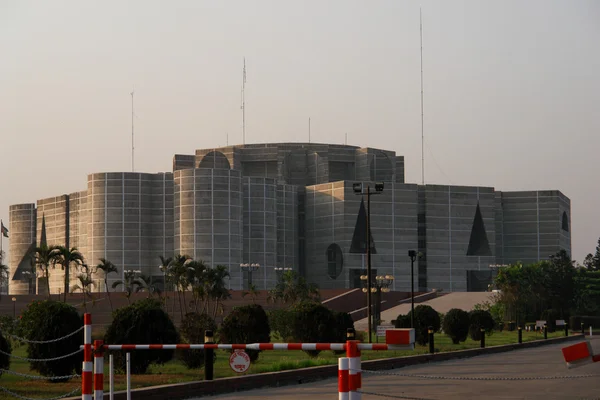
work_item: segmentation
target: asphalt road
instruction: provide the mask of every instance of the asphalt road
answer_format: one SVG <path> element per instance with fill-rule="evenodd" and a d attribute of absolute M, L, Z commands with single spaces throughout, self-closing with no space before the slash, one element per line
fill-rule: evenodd
<path fill-rule="evenodd" d="M 379 400 L 387 398 L 415 398 L 431 400 L 444 399 L 473 399 L 477 398 L 494 399 L 600 399 L 600 363 L 591 364 L 568 370 L 562 356 L 561 348 L 575 343 L 571 342 L 567 344 L 553 345 L 492 355 L 486 355 L 465 359 L 427 364 L 386 371 L 379 371 L 390 375 L 363 373 L 362 391 L 376 394 L 363 394 L 362 400 Z M 281 400 L 326 400 L 337 399 L 337 379 L 329 379 L 320 382 L 276 388 L 268 388 L 208 397 L 208 399 L 260 399 L 269 398 Z M 432 375 L 456 378 L 463 377 L 497 378 L 569 376 L 595 374 L 593 378 L 578 378 L 523 381 L 511 380 L 487 380 L 477 381 L 412 378 L 393 375 L 394 373 Z M 600 354 L 600 337 L 591 341 L 595 354 Z"/>

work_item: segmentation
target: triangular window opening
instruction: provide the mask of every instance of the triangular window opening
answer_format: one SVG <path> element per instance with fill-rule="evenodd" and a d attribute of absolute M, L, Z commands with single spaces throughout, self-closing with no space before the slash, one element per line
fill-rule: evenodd
<path fill-rule="evenodd" d="M 366 208 L 364 204 L 364 199 L 361 199 L 360 207 L 359 210 L 353 235 L 351 245 L 349 252 L 352 253 L 356 253 L 365 254 L 367 249 L 367 215 Z M 376 250 L 374 242 L 372 232 L 370 235 L 370 250 L 371 254 L 376 254 Z"/>
<path fill-rule="evenodd" d="M 480 208 L 479 202 L 478 201 L 472 228 L 467 252 L 466 256 L 492 256 L 491 248 L 490 247 L 485 228 Z"/>

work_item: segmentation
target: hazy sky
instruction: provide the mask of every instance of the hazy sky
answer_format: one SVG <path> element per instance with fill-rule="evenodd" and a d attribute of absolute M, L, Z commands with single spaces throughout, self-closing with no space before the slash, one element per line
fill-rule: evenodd
<path fill-rule="evenodd" d="M 131 90 L 135 85 L 136 171 L 171 171 L 173 153 L 192 154 L 195 149 L 220 146 L 242 142 L 240 99 L 243 56 L 247 62 L 246 111 L 246 143 L 307 141 L 309 116 L 313 141 L 343 143 L 346 132 L 349 144 L 390 149 L 406 157 L 406 182 L 421 182 L 419 8 L 423 11 L 425 114 L 425 183 L 493 186 L 501 190 L 559 189 L 572 200 L 572 235 L 574 256 L 579 262 L 594 249 L 600 233 L 600 185 L 598 159 L 600 152 L 600 4 L 599 0 L 531 1 L 272 0 L 219 1 L 44 1 L 0 0 L 0 215 L 8 225 L 8 205 L 86 189 L 88 172 L 131 170 Z"/>

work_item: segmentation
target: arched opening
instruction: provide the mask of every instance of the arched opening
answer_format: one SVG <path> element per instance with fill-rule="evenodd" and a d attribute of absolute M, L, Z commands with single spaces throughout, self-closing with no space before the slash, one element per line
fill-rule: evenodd
<path fill-rule="evenodd" d="M 562 217 L 562 230 L 569 232 L 569 221 L 568 216 L 566 212 L 563 212 Z"/>
<path fill-rule="evenodd" d="M 326 256 L 327 254 L 328 275 L 330 278 L 335 279 L 340 276 L 343 268 L 343 254 L 341 249 L 338 244 L 332 243 L 327 249 Z"/>
<path fill-rule="evenodd" d="M 222 153 L 218 151 L 212 151 L 203 156 L 202 160 L 198 163 L 198 168 L 219 169 L 231 169 L 229 161 L 226 156 Z"/>

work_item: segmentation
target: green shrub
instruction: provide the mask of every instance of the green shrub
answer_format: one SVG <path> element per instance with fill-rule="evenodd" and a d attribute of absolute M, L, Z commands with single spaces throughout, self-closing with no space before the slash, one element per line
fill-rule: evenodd
<path fill-rule="evenodd" d="M 272 310 L 267 313 L 271 330 L 272 332 L 276 332 L 279 336 L 284 342 L 288 342 L 293 339 L 293 335 L 292 328 L 290 322 L 292 317 L 293 311 L 286 309 L 279 309 L 275 310 Z"/>
<path fill-rule="evenodd" d="M 494 319 L 489 311 L 481 310 L 474 310 L 469 313 L 469 335 L 473 340 L 477 341 L 481 340 L 481 330 L 483 328 L 488 335 L 492 333 L 495 326 L 495 322 Z"/>
<path fill-rule="evenodd" d="M 431 307 L 427 305 L 417 305 L 414 310 L 415 314 L 414 318 L 415 338 L 417 344 L 424 345 L 428 344 L 428 330 L 430 326 L 433 328 L 434 332 L 438 332 L 441 326 L 439 314 Z M 410 328 L 412 311 L 405 316 L 401 315 L 400 314 L 394 322 L 394 326 L 397 328 Z"/>
<path fill-rule="evenodd" d="M 235 344 L 264 343 L 270 343 L 270 330 L 269 320 L 262 306 L 255 304 L 234 308 L 226 317 L 223 322 L 219 332 L 220 343 Z M 258 359 L 260 350 L 245 350 L 253 363 Z"/>
<path fill-rule="evenodd" d="M 411 326 L 410 316 L 408 315 L 399 314 L 397 318 L 394 320 L 392 320 L 392 324 L 393 324 L 395 328 L 410 328 Z"/>
<path fill-rule="evenodd" d="M 83 319 L 74 307 L 65 303 L 49 300 L 31 302 L 23 312 L 18 329 L 18 335 L 29 340 L 38 341 L 46 341 L 63 337 L 83 327 Z M 83 334 L 76 334 L 57 342 L 45 343 L 28 343 L 27 352 L 27 357 L 33 359 L 49 359 L 76 352 L 81 348 Z M 82 353 L 78 352 L 72 356 L 52 361 L 30 361 L 30 369 L 48 377 L 70 375 L 74 372 L 80 373 L 82 366 Z M 59 380 L 52 380 L 53 383 Z"/>
<path fill-rule="evenodd" d="M 336 318 L 331 310 L 319 303 L 309 302 L 302 302 L 295 305 L 292 309 L 293 313 L 292 315 L 291 324 L 295 341 L 304 343 L 331 342 L 335 341 L 336 337 L 340 330 L 336 328 Z M 315 357 L 321 352 L 317 350 L 304 351 L 311 357 Z"/>
<path fill-rule="evenodd" d="M 576 331 L 580 331 L 582 321 L 584 324 L 584 329 L 588 330 L 590 325 L 594 329 L 600 329 L 600 317 L 592 316 L 571 316 L 569 319 L 569 326 L 572 330 Z"/>
<path fill-rule="evenodd" d="M 136 302 L 129 306 L 120 308 L 113 312 L 113 321 L 106 331 L 104 342 L 108 344 L 175 344 L 179 342 L 180 336 L 169 316 L 163 309 L 160 299 L 148 298 Z M 145 350 L 131 352 L 131 374 L 143 374 L 147 372 L 149 365 L 153 363 L 162 364 L 171 360 L 174 354 L 174 350 Z M 116 370 L 125 371 L 125 351 L 114 352 L 114 365 Z"/>
<path fill-rule="evenodd" d="M 335 333 L 331 343 L 345 343 L 347 339 L 347 328 L 354 328 L 354 322 L 350 314 L 346 312 L 338 312 L 332 311 L 335 321 Z M 333 353 L 337 355 L 345 353 L 342 349 Z"/>
<path fill-rule="evenodd" d="M 187 313 L 182 321 L 180 332 L 186 342 L 192 344 L 204 344 L 205 330 L 211 330 L 215 333 L 217 327 L 213 318 L 206 314 L 193 313 Z M 200 368 L 204 366 L 205 352 L 204 350 L 181 350 L 181 359 L 188 369 Z"/>
<path fill-rule="evenodd" d="M 10 341 L 6 339 L 0 330 L 0 368 L 8 370 L 10 366 L 11 358 L 9 354 L 12 354 L 12 347 Z M 2 373 L 0 370 L 0 376 Z"/>
<path fill-rule="evenodd" d="M 460 309 L 451 309 L 446 313 L 442 323 L 442 328 L 445 334 L 449 336 L 454 344 L 458 344 L 465 341 L 468 338 L 470 321 L 468 312 Z"/>

